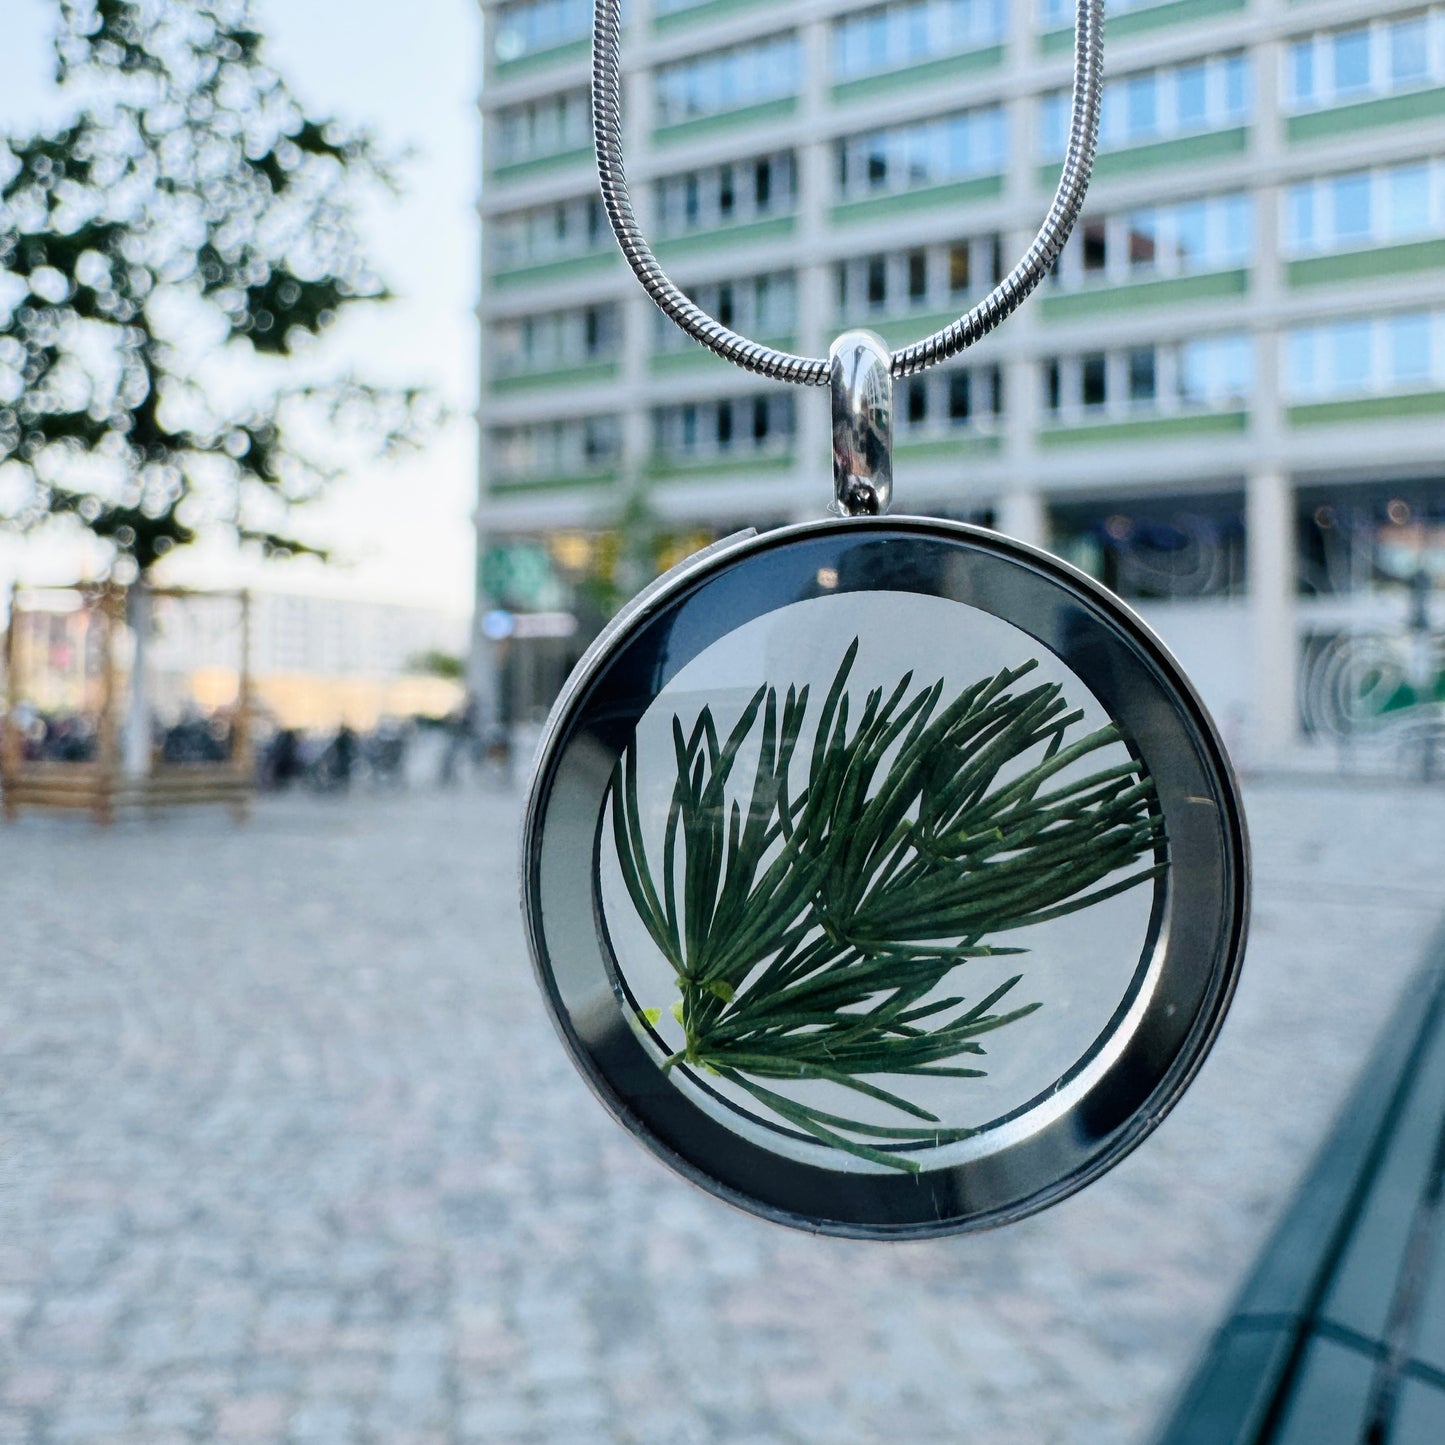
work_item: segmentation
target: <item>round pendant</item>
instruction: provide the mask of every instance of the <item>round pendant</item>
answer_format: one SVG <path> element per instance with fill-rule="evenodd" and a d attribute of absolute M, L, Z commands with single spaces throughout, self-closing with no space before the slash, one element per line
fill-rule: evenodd
<path fill-rule="evenodd" d="M 524 820 L 523 899 L 530 946 L 546 1000 L 572 1060 L 613 1115 L 676 1171 L 735 1205 L 804 1230 L 865 1237 L 915 1237 L 996 1225 L 1056 1202 L 1116 1163 L 1156 1126 L 1198 1070 L 1228 1008 L 1243 953 L 1248 904 L 1247 841 L 1238 790 L 1214 726 L 1177 664 L 1143 623 L 1096 583 L 1053 557 L 981 529 L 922 518 L 839 519 L 727 539 L 666 574 L 619 615 L 580 662 L 549 718 Z"/>

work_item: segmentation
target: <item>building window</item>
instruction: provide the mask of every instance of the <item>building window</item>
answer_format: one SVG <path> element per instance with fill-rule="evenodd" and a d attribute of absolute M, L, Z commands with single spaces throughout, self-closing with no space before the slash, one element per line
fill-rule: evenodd
<path fill-rule="evenodd" d="M 500 270 L 583 256 L 604 248 L 611 240 L 600 197 L 584 196 L 546 206 L 499 216 L 490 223 L 495 269 Z"/>
<path fill-rule="evenodd" d="M 1416 313 L 1391 318 L 1386 324 L 1388 352 L 1387 367 L 1394 385 L 1413 386 L 1430 383 L 1435 373 L 1432 316 Z"/>
<path fill-rule="evenodd" d="M 615 418 L 609 416 L 584 418 L 582 425 L 584 460 L 590 468 L 604 465 L 615 459 L 619 448 L 619 438 Z"/>
<path fill-rule="evenodd" d="M 867 302 L 870 310 L 882 310 L 887 304 L 887 258 L 883 256 L 876 256 L 869 259 L 866 264 L 867 280 Z"/>
<path fill-rule="evenodd" d="M 1111 79 L 1105 85 L 1099 133 L 1099 150 L 1117 149 L 1242 125 L 1249 120 L 1252 110 L 1247 56 L 1232 53 L 1185 65 L 1157 69 Z M 1061 159 L 1066 149 L 1070 108 L 1070 92 L 1061 90 L 1039 97 L 1039 155 L 1045 162 Z"/>
<path fill-rule="evenodd" d="M 791 213 L 796 205 L 796 162 L 793 152 L 779 152 L 745 161 L 667 177 L 657 182 L 658 230 L 663 237 Z"/>
<path fill-rule="evenodd" d="M 1128 398 L 1131 405 L 1154 403 L 1157 394 L 1156 385 L 1156 353 L 1153 347 L 1133 348 L 1128 354 Z"/>
<path fill-rule="evenodd" d="M 931 435 L 945 435 L 960 428 L 988 429 L 996 426 L 1003 410 L 1002 376 L 998 366 L 978 365 L 909 378 L 901 387 L 901 403 L 895 416 L 895 424 L 901 439 L 919 440 Z"/>
<path fill-rule="evenodd" d="M 914 251 L 908 255 L 908 293 L 910 302 L 915 305 L 926 302 L 928 294 L 928 257 L 925 251 Z"/>
<path fill-rule="evenodd" d="M 1445 386 L 1445 374 L 1442 312 L 1412 311 L 1392 315 L 1342 319 L 1290 329 L 1285 338 L 1285 369 L 1286 395 L 1297 401 L 1333 400 L 1371 394 L 1391 394 Z"/>
<path fill-rule="evenodd" d="M 666 125 L 726 112 L 797 93 L 801 77 L 800 50 L 796 34 L 790 33 L 692 58 L 658 68 L 655 79 L 658 123 Z"/>
<path fill-rule="evenodd" d="M 615 302 L 509 319 L 495 323 L 491 329 L 492 361 L 498 375 L 548 371 L 614 359 L 620 347 L 620 314 Z"/>
<path fill-rule="evenodd" d="M 923 188 L 972 177 L 999 174 L 1006 162 L 1006 119 L 1002 106 L 996 105 L 850 137 L 837 142 L 837 192 L 844 199 Z"/>
<path fill-rule="evenodd" d="M 948 255 L 950 295 L 966 294 L 970 288 L 971 264 L 971 249 L 967 243 L 950 247 Z"/>
<path fill-rule="evenodd" d="M 1075 0 L 1037 0 L 1035 8 L 1038 28 L 1044 32 L 1073 26 L 1075 18 Z M 1174 0 L 1106 0 L 1106 14 L 1113 15 L 1174 3 Z"/>
<path fill-rule="evenodd" d="M 1253 381 L 1253 354 L 1250 339 L 1244 335 L 1217 335 L 1180 342 L 1046 359 L 1043 368 L 1046 412 L 1051 420 L 1067 423 L 1101 415 L 1123 419 L 1142 411 L 1165 415 L 1207 409 L 1237 408 L 1247 401 Z"/>
<path fill-rule="evenodd" d="M 587 147 L 591 137 L 590 94 L 586 88 L 548 96 L 498 111 L 494 117 L 498 135 L 496 161 L 497 165 L 511 165 Z"/>
<path fill-rule="evenodd" d="M 1434 9 L 1401 18 L 1383 19 L 1342 30 L 1314 34 L 1294 41 L 1287 51 L 1284 69 L 1284 102 L 1287 112 L 1301 113 L 1414 90 L 1445 83 L 1445 10 Z"/>
<path fill-rule="evenodd" d="M 496 12 L 496 33 L 494 52 L 498 61 L 505 62 L 585 38 L 591 31 L 593 6 L 591 0 L 520 0 L 522 2 L 500 6 Z"/>
<path fill-rule="evenodd" d="M 1307 596 L 1396 591 L 1405 586 L 1445 591 L 1445 485 L 1433 479 L 1370 485 L 1302 488 L 1297 492 L 1300 549 L 1299 590 Z M 1378 652 L 1356 657 L 1356 676 L 1380 676 Z M 1407 648 L 1395 660 L 1404 681 L 1409 682 L 1409 657 Z M 1387 685 L 1386 697 L 1399 684 Z M 1316 648 L 1330 640 L 1319 637 Z"/>
<path fill-rule="evenodd" d="M 993 287 L 1001 279 L 1002 249 L 999 236 L 992 234 L 938 246 L 860 257 L 838 262 L 835 269 L 839 314 L 843 317 L 867 314 L 903 315 L 911 311 L 949 309 L 974 292 Z"/>
<path fill-rule="evenodd" d="M 572 476 L 582 477 L 615 466 L 620 450 L 620 429 L 616 415 L 600 415 L 492 429 L 486 462 L 499 481 L 510 482 Z"/>
<path fill-rule="evenodd" d="M 994 46 L 1003 38 L 1006 21 L 1005 0 L 904 0 L 840 18 L 833 27 L 833 76 L 836 81 L 907 67 L 942 57 Z"/>
<path fill-rule="evenodd" d="M 1247 194 L 1231 194 L 1145 208 L 1085 221 L 1078 241 L 1063 252 L 1053 274 L 1056 286 L 1073 290 L 1094 283 L 1125 284 L 1131 281 L 1227 269 L 1246 265 L 1253 252 L 1253 201 Z"/>
<path fill-rule="evenodd" d="M 1124 85 L 1124 127 L 1131 140 L 1141 140 L 1157 135 L 1159 128 L 1159 86 L 1156 72 L 1147 73 L 1126 78 Z"/>
<path fill-rule="evenodd" d="M 1151 207 L 1132 213 L 1126 218 L 1125 235 L 1126 264 L 1130 272 L 1147 272 L 1155 270 L 1159 264 L 1160 256 L 1158 212 Z"/>
<path fill-rule="evenodd" d="M 971 418 L 971 399 L 970 376 L 966 370 L 950 375 L 948 379 L 948 414 L 950 422 L 955 424 L 966 422 Z"/>
<path fill-rule="evenodd" d="M 790 449 L 794 428 L 794 399 L 790 393 L 769 392 L 761 395 L 708 400 L 659 408 L 653 411 L 654 454 L 661 459 L 683 463 L 764 454 L 784 454 Z"/>
<path fill-rule="evenodd" d="M 1233 494 L 1065 503 L 1051 509 L 1051 547 L 1056 553 L 1096 578 L 1128 600 L 1241 596 L 1246 588 L 1246 555 L 1242 495 Z"/>
<path fill-rule="evenodd" d="M 1284 247 L 1287 255 L 1299 256 L 1349 250 L 1445 235 L 1445 162 L 1420 161 L 1394 166 L 1312 179 L 1289 186 L 1284 197 Z"/>
<path fill-rule="evenodd" d="M 1183 343 L 1177 348 L 1177 394 L 1181 404 L 1189 408 L 1211 408 L 1237 406 L 1247 401 L 1253 382 L 1253 349 L 1249 338 L 1241 334 L 1194 339 Z"/>
<path fill-rule="evenodd" d="M 687 294 L 703 311 L 731 329 L 752 337 L 780 340 L 788 338 L 796 323 L 796 280 L 793 272 L 777 272 L 704 284 L 688 289 Z M 662 352 L 693 351 L 697 343 L 659 311 L 654 311 L 655 350 Z"/>

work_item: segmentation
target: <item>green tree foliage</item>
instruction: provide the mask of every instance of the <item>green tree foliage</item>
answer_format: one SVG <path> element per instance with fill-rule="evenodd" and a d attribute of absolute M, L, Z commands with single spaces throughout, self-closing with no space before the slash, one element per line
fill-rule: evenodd
<path fill-rule="evenodd" d="M 434 677 L 449 681 L 461 681 L 465 675 L 465 658 L 434 648 L 414 655 L 406 663 L 407 671 L 417 675 Z"/>
<path fill-rule="evenodd" d="M 324 371 L 310 350 L 344 307 L 388 294 L 366 263 L 354 223 L 360 186 L 396 184 L 371 135 L 307 113 L 269 63 L 248 0 L 58 0 L 57 80 L 75 102 L 72 121 L 57 130 L 0 140 L 0 523 L 27 530 L 58 516 L 73 516 L 144 573 L 167 552 L 214 528 L 272 554 L 325 553 L 288 533 L 288 513 L 334 481 L 337 438 L 385 450 L 417 440 L 431 421 L 428 395 Z"/>

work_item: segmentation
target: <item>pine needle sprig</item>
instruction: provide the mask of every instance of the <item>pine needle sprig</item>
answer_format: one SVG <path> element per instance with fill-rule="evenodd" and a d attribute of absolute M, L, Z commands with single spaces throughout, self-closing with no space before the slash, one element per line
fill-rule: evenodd
<path fill-rule="evenodd" d="M 881 1076 L 971 1078 L 984 1072 L 957 1061 L 985 1053 L 979 1040 L 1042 1006 L 1000 1007 L 1023 976 L 1015 975 L 969 1006 L 964 996 L 932 997 L 968 960 L 1025 953 L 984 939 L 1072 913 L 1155 878 L 1165 869 L 1163 832 L 1152 781 L 1132 756 L 1074 778 L 1075 764 L 1122 741 L 1113 724 L 1070 739 L 1083 713 L 1069 707 L 1057 682 L 1021 687 L 1035 660 L 983 678 L 943 705 L 944 681 L 917 689 L 909 672 L 890 690 L 871 689 L 853 723 L 848 681 L 859 648 L 855 637 L 838 668 L 814 728 L 804 788 L 789 791 L 809 705 L 809 688 L 759 686 L 724 739 L 708 706 L 689 730 L 672 719 L 674 781 L 656 873 L 649 858 L 638 792 L 638 750 L 635 737 L 614 768 L 610 789 L 612 836 L 622 877 L 635 911 L 676 975 L 684 1045 L 663 1064 L 701 1067 L 741 1089 L 779 1118 L 833 1148 L 898 1169 L 919 1168 L 907 1151 L 966 1138 L 975 1130 L 944 1126 L 932 1112 L 873 1081 Z M 769 1085 L 832 1084 L 904 1114 L 908 1122 L 887 1125 L 826 1111 Z M 733 783 L 745 744 L 756 736 L 752 779 Z"/>

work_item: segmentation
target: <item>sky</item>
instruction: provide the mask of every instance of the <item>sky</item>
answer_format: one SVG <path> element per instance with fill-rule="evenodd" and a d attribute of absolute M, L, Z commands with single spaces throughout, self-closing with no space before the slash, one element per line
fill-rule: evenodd
<path fill-rule="evenodd" d="M 307 536 L 317 536 L 339 555 L 329 567 L 307 559 L 265 564 L 218 545 L 187 548 L 168 559 L 164 581 L 203 586 L 245 585 L 425 606 L 458 613 L 470 610 L 473 570 L 472 510 L 476 486 L 477 335 L 479 130 L 476 103 L 481 67 L 481 21 L 473 0 L 256 0 L 271 59 L 308 110 L 372 127 L 388 151 L 411 150 L 401 198 L 380 197 L 364 210 L 361 230 L 370 258 L 397 298 L 387 305 L 355 308 L 328 338 L 349 365 L 378 381 L 422 382 L 433 387 L 451 410 L 452 418 L 421 453 L 359 469 L 299 515 Z M 0 0 L 5 38 L 0 57 L 0 129 L 20 132 L 65 115 L 52 81 L 50 38 L 56 0 Z M 75 580 L 99 559 L 82 538 L 57 534 L 20 539 L 0 533 L 0 587 L 14 580 L 52 584 Z"/>

